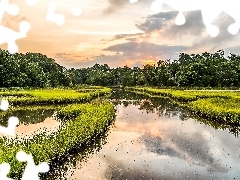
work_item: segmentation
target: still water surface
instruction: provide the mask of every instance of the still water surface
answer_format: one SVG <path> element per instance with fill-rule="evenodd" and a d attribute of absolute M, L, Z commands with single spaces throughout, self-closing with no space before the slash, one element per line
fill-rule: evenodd
<path fill-rule="evenodd" d="M 111 99 L 115 102 L 117 110 L 117 116 L 114 124 L 110 129 L 107 136 L 101 138 L 93 145 L 82 152 L 69 155 L 68 159 L 62 164 L 53 169 L 46 179 L 64 179 L 73 180 L 96 179 L 158 179 L 240 179 L 240 142 L 238 137 L 227 130 L 215 129 L 196 120 L 188 117 L 188 113 L 183 110 L 169 101 L 162 99 L 152 99 L 141 97 L 127 93 L 121 95 L 116 92 Z M 92 152 L 86 156 L 86 152 Z"/>
<path fill-rule="evenodd" d="M 15 130 L 15 136 L 8 136 L 1 134 L 0 137 L 4 136 L 8 138 L 9 139 L 16 141 L 17 140 L 23 141 L 25 139 L 32 138 L 34 135 L 43 133 L 47 135 L 57 131 L 60 127 L 61 123 L 56 119 L 54 114 L 55 112 L 54 107 L 51 109 L 45 109 L 44 107 L 40 107 L 36 109 L 31 109 L 31 107 L 28 107 L 30 108 L 17 110 L 7 112 L 4 116 L 1 117 L 0 125 L 6 127 L 8 126 L 8 121 L 9 117 L 14 116 L 19 118 L 19 123 Z"/>
<path fill-rule="evenodd" d="M 44 175 L 43 179 L 56 179 L 79 180 L 97 179 L 101 180 L 106 179 L 138 179 L 207 179 L 240 179 L 240 142 L 235 131 L 227 129 L 225 130 L 217 129 L 189 117 L 189 113 L 165 99 L 153 98 L 149 98 L 131 93 L 116 91 L 109 99 L 116 104 L 117 115 L 114 123 L 106 134 L 98 138 L 93 144 L 89 144 L 79 150 L 71 152 L 62 161 L 52 165 L 49 173 Z M 12 115 L 17 116 L 20 120 L 20 125 L 16 128 L 18 138 L 24 138 L 29 137 L 44 130 L 50 133 L 56 131 L 60 125 L 60 122 L 54 118 L 55 109 L 49 109 L 39 108 L 34 110 L 16 110 L 5 115 L 2 119 L 1 125 L 6 126 L 7 118 Z"/>

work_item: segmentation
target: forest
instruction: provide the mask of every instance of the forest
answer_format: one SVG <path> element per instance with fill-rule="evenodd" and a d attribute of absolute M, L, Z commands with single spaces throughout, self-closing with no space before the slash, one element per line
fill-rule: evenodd
<path fill-rule="evenodd" d="M 97 163 L 99 170 L 110 172 L 101 167 L 117 167 L 117 165 L 107 162 L 105 156 L 113 158 L 117 162 L 113 157 L 126 157 L 127 161 L 119 165 L 128 171 L 132 165 L 148 168 L 148 163 L 154 168 L 156 163 L 161 164 L 165 167 L 170 167 L 172 178 L 172 172 L 178 175 L 184 172 L 197 172 L 198 166 L 192 167 L 192 162 L 200 162 L 199 170 L 206 169 L 206 177 L 210 177 L 215 170 L 209 174 L 209 162 L 214 162 L 211 166 L 215 168 L 216 162 L 223 167 L 227 165 L 231 168 L 225 170 L 238 175 L 240 171 L 232 172 L 231 167 L 239 167 L 239 163 L 235 164 L 231 162 L 238 162 L 240 155 L 235 151 L 239 149 L 240 119 L 240 91 L 230 90 L 240 88 L 240 56 L 233 54 L 225 55 L 223 49 L 213 53 L 192 54 L 180 53 L 177 60 L 160 60 L 154 65 L 146 65 L 142 67 L 121 67 L 111 68 L 106 64 L 96 64 L 91 67 L 77 69 L 73 68 L 69 69 L 60 65 L 53 59 L 39 53 L 29 52 L 25 54 L 21 53 L 10 54 L 7 50 L 0 50 L 0 95 L 2 99 L 0 106 L 0 127 L 9 125 L 9 116 L 13 114 L 19 118 L 19 123 L 16 127 L 16 138 L 4 136 L 0 142 L 0 166 L 6 161 L 12 166 L 8 176 L 18 180 L 26 166 L 16 158 L 20 152 L 34 155 L 35 165 L 46 161 L 50 167 L 49 173 L 41 174 L 41 179 L 62 179 L 64 174 L 74 166 L 73 172 L 78 172 L 77 163 L 83 167 L 83 175 L 89 167 L 81 162 L 91 161 L 93 154 L 102 153 L 102 158 L 92 160 L 95 168 Z M 182 169 L 176 170 L 175 164 L 179 163 L 181 158 Z M 2 108 L 3 103 L 10 105 L 7 111 Z M 157 179 L 165 173 L 165 168 L 158 177 L 148 179 Z M 234 179 L 235 176 L 226 176 L 226 179 Z M 110 174 L 108 179 L 117 179 Z M 152 172 L 152 169 L 146 169 L 144 172 Z M 138 164 L 129 164 L 130 160 Z M 215 174 L 219 174 L 218 167 Z M 142 172 L 142 168 L 135 172 Z M 152 155 L 154 159 L 148 160 Z M 214 154 L 215 150 L 221 150 Z M 140 163 L 139 159 L 145 160 Z M 147 146 L 153 148 L 148 150 Z M 175 165 L 171 168 L 169 164 Z M 95 173 L 96 169 L 89 176 Z M 172 163 L 168 163 L 171 158 Z M 155 164 L 151 165 L 152 160 Z"/>
<path fill-rule="evenodd" d="M 201 54 L 192 54 L 180 53 L 177 60 L 168 59 L 166 60 L 158 60 L 157 65 L 146 65 L 142 67 L 133 67 L 131 68 L 127 66 L 121 67 L 111 68 L 106 64 L 101 65 L 96 63 L 93 67 L 75 69 L 75 68 L 68 69 L 56 63 L 54 59 L 50 58 L 42 54 L 29 52 L 25 54 L 19 53 L 11 54 L 6 50 L 0 49 L 0 77 L 1 75 L 0 87 L 22 87 L 26 88 L 31 87 L 36 88 L 59 87 L 71 87 L 84 84 L 88 85 L 107 86 L 147 86 L 170 87 L 208 87 L 212 88 L 227 87 L 240 87 L 240 56 L 232 53 L 226 57 L 223 50 L 220 50 L 215 53 L 211 53 L 205 52 Z"/>

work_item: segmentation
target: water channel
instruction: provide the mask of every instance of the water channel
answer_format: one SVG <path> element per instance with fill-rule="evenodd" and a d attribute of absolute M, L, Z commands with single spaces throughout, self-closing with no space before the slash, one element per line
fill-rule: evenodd
<path fill-rule="evenodd" d="M 116 104 L 117 114 L 115 122 L 111 127 L 107 135 L 101 138 L 93 145 L 87 148 L 81 153 L 75 153 L 64 163 L 58 167 L 56 173 L 48 177 L 48 179 L 64 179 L 73 180 L 96 179 L 102 180 L 103 179 L 130 179 L 221 179 L 240 179 L 240 141 L 236 134 L 232 133 L 232 130 L 226 129 L 218 129 L 200 122 L 190 117 L 189 113 L 185 111 L 170 101 L 165 99 L 143 97 L 132 93 L 122 93 L 115 91 L 110 99 Z"/>
<path fill-rule="evenodd" d="M 135 179 L 139 180 L 162 179 L 240 179 L 240 142 L 236 132 L 227 128 L 223 129 L 210 126 L 198 121 L 190 116 L 188 112 L 166 99 L 154 98 L 149 98 L 131 93 L 127 92 L 119 92 L 117 89 L 109 99 L 116 104 L 117 114 L 115 121 L 106 134 L 100 137 L 92 144 L 87 145 L 78 152 L 74 151 L 61 162 L 52 166 L 50 172 L 42 179 L 57 179 L 78 180 L 97 179 L 101 180 L 108 179 L 128 180 Z M 38 123 L 49 123 L 50 120 L 55 121 L 52 117 L 55 111 L 49 110 L 41 113 L 34 113 L 39 115 Z M 18 112 L 22 114 L 25 112 Z"/>

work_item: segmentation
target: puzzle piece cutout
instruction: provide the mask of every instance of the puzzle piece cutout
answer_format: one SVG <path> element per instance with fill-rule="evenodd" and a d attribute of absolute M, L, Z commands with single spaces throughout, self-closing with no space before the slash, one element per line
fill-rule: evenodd
<path fill-rule="evenodd" d="M 1 102 L 0 109 L 4 111 L 5 111 L 9 108 L 9 104 L 8 100 L 4 100 L 4 98 Z"/>
<path fill-rule="evenodd" d="M 39 180 L 38 174 L 41 172 L 41 173 L 48 172 L 49 170 L 49 165 L 45 162 L 40 163 L 39 165 L 35 165 L 35 163 L 31 154 L 27 154 L 23 151 L 19 151 L 16 156 L 17 160 L 21 162 L 27 162 L 27 165 L 25 169 L 21 180 Z"/>
<path fill-rule="evenodd" d="M 13 54 L 17 52 L 18 52 L 18 46 L 17 46 L 15 41 L 18 39 L 24 38 L 26 37 L 26 33 L 28 32 L 30 28 L 30 24 L 26 21 L 22 21 L 20 25 L 20 31 L 18 32 L 16 32 L 8 28 L 1 25 L 0 26 L 0 44 L 7 43 L 8 43 L 8 49 L 9 53 Z"/>
<path fill-rule="evenodd" d="M 36 1 L 37 0 L 25 0 L 26 4 L 30 6 L 31 6 L 35 5 Z"/>
<path fill-rule="evenodd" d="M 59 24 L 59 26 L 64 24 L 65 19 L 64 15 L 60 14 L 56 14 L 55 11 L 57 6 L 57 2 L 55 1 L 51 1 L 50 4 L 47 14 L 46 19 L 48 21 L 52 21 L 56 23 L 58 26 Z M 74 7 L 71 10 L 71 14 L 75 16 L 80 16 L 82 12 L 82 10 L 80 8 Z"/>
<path fill-rule="evenodd" d="M 26 166 L 25 170 L 21 179 L 24 180 L 39 180 L 38 174 L 41 172 L 48 172 L 49 170 L 49 165 L 45 162 L 40 163 L 39 165 L 35 165 L 33 158 L 31 154 L 27 154 L 23 151 L 19 151 L 16 155 L 17 160 L 21 162 L 27 162 L 27 166 Z M 13 116 L 9 118 L 8 122 L 8 126 L 7 128 L 0 126 L 0 132 L 9 135 L 15 135 L 15 130 L 16 126 L 19 122 L 19 120 L 17 117 L 13 117 Z M 13 180 L 7 176 L 10 170 L 10 165 L 7 163 L 3 163 L 1 164 L 0 165 L 0 179 L 3 180 Z M 9 102 L 6 100 L 1 100 L 0 109 L 3 110 L 7 110 L 9 107 Z"/>
<path fill-rule="evenodd" d="M 8 51 L 12 54 L 17 52 L 18 50 L 18 46 L 17 46 L 15 41 L 18 39 L 24 38 L 26 37 L 26 33 L 28 32 L 30 28 L 30 24 L 26 21 L 22 21 L 20 24 L 19 29 L 21 30 L 18 32 L 14 31 L 8 28 L 1 25 L 0 26 L 0 44 L 7 43 L 8 45 Z M 19 7 L 18 6 L 14 4 L 12 5 L 9 4 L 9 0 L 1 0 L 0 3 L 0 23 L 2 20 L 3 16 L 5 12 L 7 12 L 11 15 L 15 16 L 17 15 L 19 11 Z M 25 1 L 29 4 L 33 4 L 33 0 L 27 0 Z"/>
<path fill-rule="evenodd" d="M 9 126 L 5 127 L 0 126 L 0 133 L 2 133 L 8 135 L 13 136 L 15 135 L 15 131 L 16 127 L 19 123 L 19 119 L 17 117 L 11 116 L 8 120 L 8 125 Z"/>
<path fill-rule="evenodd" d="M 49 165 L 45 162 L 40 163 L 39 165 L 35 165 L 33 158 L 31 154 L 27 154 L 23 151 L 19 151 L 16 155 L 17 160 L 21 162 L 27 162 L 27 164 L 22 177 L 21 180 L 39 180 L 38 174 L 41 173 L 48 172 L 49 170 Z M 3 180 L 15 180 L 7 177 L 7 176 L 10 170 L 10 167 L 9 163 L 3 163 L 1 164 L 0 165 L 0 179 Z"/>
<path fill-rule="evenodd" d="M 55 10 L 57 6 L 57 2 L 53 1 L 51 1 L 50 4 L 47 14 L 46 19 L 48 21 L 53 21 L 58 25 L 63 25 L 65 20 L 65 17 L 63 15 L 59 14 L 55 14 Z"/>
<path fill-rule="evenodd" d="M 8 174 L 10 170 L 10 165 L 7 163 L 3 163 L 1 164 L 0 165 L 0 179 L 3 180 L 15 180 L 6 176 L 8 175 Z"/>
<path fill-rule="evenodd" d="M 76 16 L 80 16 L 82 12 L 82 10 L 80 8 L 76 7 L 72 7 L 71 12 L 72 15 Z"/>
<path fill-rule="evenodd" d="M 9 4 L 9 0 L 1 0 L 0 5 L 0 21 L 2 21 L 3 16 L 5 12 L 5 11 L 9 13 L 11 15 L 15 16 L 17 15 L 19 11 L 19 7 L 17 5 L 13 4 Z"/>
<path fill-rule="evenodd" d="M 138 0 L 129 0 L 130 3 L 134 3 L 138 2 Z"/>
<path fill-rule="evenodd" d="M 0 133 L 6 134 L 7 135 L 14 136 L 15 134 L 15 129 L 16 127 L 19 123 L 19 119 L 17 117 L 11 116 L 8 120 L 8 127 L 4 127 L 0 126 Z M 5 111 L 6 110 L 7 110 L 9 106 L 9 102 L 6 100 L 2 100 L 1 102 L 0 109 Z"/>
<path fill-rule="evenodd" d="M 183 14 L 184 11 L 201 10 L 202 12 L 203 23 L 205 24 L 207 31 L 210 36 L 215 37 L 219 34 L 220 31 L 218 27 L 212 24 L 213 22 L 221 12 L 224 12 L 231 16 L 231 17 L 235 19 L 235 23 L 231 24 L 228 28 L 228 32 L 233 35 L 237 34 L 240 28 L 240 10 L 239 12 L 240 2 L 237 0 L 227 0 L 229 1 L 223 0 L 219 1 L 215 0 L 208 1 L 190 0 L 155 0 L 151 5 L 151 9 L 154 13 L 158 13 L 161 12 L 163 3 L 164 4 L 166 4 L 175 9 L 179 12 L 176 18 L 175 23 L 175 24 L 179 25 L 183 25 L 184 24 L 186 20 Z M 131 0 L 129 1 L 133 1 L 135 0 Z"/>

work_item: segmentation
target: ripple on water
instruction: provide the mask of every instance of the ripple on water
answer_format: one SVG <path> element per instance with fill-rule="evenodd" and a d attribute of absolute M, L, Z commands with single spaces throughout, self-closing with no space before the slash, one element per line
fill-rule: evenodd
<path fill-rule="evenodd" d="M 107 142 L 100 151 L 91 155 L 84 161 L 80 161 L 76 158 L 68 161 L 71 165 L 67 165 L 64 171 L 66 180 L 83 179 L 179 179 L 240 179 L 239 171 L 240 167 L 240 143 L 239 139 L 229 132 L 228 129 L 224 130 L 214 128 L 204 124 L 194 119 L 185 111 L 167 100 L 161 100 L 151 99 L 151 103 L 148 101 L 143 102 L 132 99 L 128 102 L 119 98 L 114 98 L 117 102 L 117 114 L 115 122 L 107 137 Z M 54 179 L 60 179 L 63 177 L 59 175 Z"/>
<path fill-rule="evenodd" d="M 55 118 L 55 114 L 54 109 L 45 109 L 39 108 L 41 109 L 29 110 L 17 110 L 10 113 L 8 113 L 2 118 L 1 125 L 6 127 L 7 125 L 6 126 L 8 119 L 11 115 L 17 116 L 19 119 L 19 125 L 16 127 L 15 132 L 15 136 L 9 136 L 2 134 L 0 134 L 1 137 L 6 137 L 9 143 L 13 141 L 23 141 L 27 139 L 31 139 L 34 135 L 40 134 L 49 135 L 54 132 L 56 132 L 60 129 L 61 122 Z"/>

